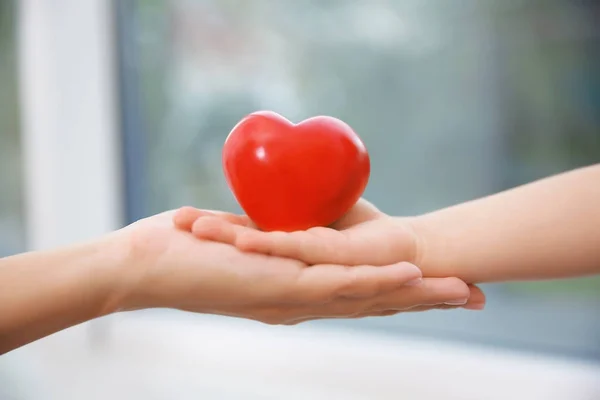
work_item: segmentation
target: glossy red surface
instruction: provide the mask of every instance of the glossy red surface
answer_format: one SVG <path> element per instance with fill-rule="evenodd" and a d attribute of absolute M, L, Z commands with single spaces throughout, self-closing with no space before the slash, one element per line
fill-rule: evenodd
<path fill-rule="evenodd" d="M 370 172 L 370 159 L 364 144 L 355 132 L 345 123 L 338 119 L 325 116 L 313 117 L 295 125 L 274 112 L 263 111 L 248 115 L 235 126 L 226 140 L 223 149 L 223 167 L 228 184 L 237 200 L 246 213 L 261 229 L 269 231 L 287 231 L 302 230 L 317 226 L 327 226 L 343 216 L 362 195 L 368 183 Z"/>

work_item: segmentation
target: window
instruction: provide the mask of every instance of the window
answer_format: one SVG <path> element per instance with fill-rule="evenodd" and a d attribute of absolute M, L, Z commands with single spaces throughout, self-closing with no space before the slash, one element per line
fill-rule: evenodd
<path fill-rule="evenodd" d="M 226 135 L 244 114 L 260 109 L 271 109 L 297 121 L 316 114 L 329 114 L 347 121 L 363 138 L 372 156 L 372 177 L 365 196 L 389 214 L 404 215 L 424 212 L 495 192 L 550 174 L 600 161 L 600 28 L 593 18 L 600 10 L 594 1 L 541 0 L 457 2 L 381 0 L 307 1 L 197 1 L 175 0 L 120 3 L 122 69 L 128 182 L 129 220 L 186 204 L 240 212 L 227 188 L 221 171 L 220 150 Z M 402 332 L 600 359 L 600 279 L 585 279 L 556 283 L 487 285 L 489 304 L 487 312 L 435 312 L 356 321 L 320 322 L 354 329 Z"/>
<path fill-rule="evenodd" d="M 120 157 L 116 119 L 117 97 L 112 90 L 118 85 L 113 72 L 114 27 L 110 2 L 102 0 L 90 1 L 68 0 L 57 2 L 8 0 L 0 2 L 0 256 L 31 250 L 49 248 L 89 239 L 122 226 L 120 183 Z M 16 350 L 0 357 L 0 399 L 88 398 L 89 394 L 73 394 L 74 384 L 57 382 L 57 369 L 67 367 L 63 351 L 59 350 L 60 355 L 46 358 L 43 351 L 57 347 L 51 340 L 56 337 L 73 344 L 68 330 Z M 94 320 L 85 326 L 79 338 L 102 336 L 105 320 Z M 83 345 L 79 354 L 84 356 L 77 364 L 90 360 Z M 50 361 L 49 366 L 42 366 L 44 358 Z"/>
<path fill-rule="evenodd" d="M 15 21 L 16 11 L 15 1 L 2 1 L 0 5 L 0 65 L 0 117 L 0 172 L 0 233 L 0 257 L 9 255 L 25 250 L 25 228 L 23 202 L 22 155 L 20 139 L 17 75 L 16 26 Z"/>
<path fill-rule="evenodd" d="M 0 128 L 0 257 L 8 256 L 25 250 L 25 228 L 23 200 L 22 154 L 19 120 L 20 120 L 17 79 L 16 13 L 16 6 L 15 1 L 0 1 Z M 0 366 L 0 398 L 18 392 L 18 387 L 10 374 Z"/>

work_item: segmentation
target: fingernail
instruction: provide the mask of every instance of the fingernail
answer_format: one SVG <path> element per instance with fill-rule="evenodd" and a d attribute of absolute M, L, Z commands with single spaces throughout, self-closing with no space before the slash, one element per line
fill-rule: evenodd
<path fill-rule="evenodd" d="M 485 303 L 473 303 L 471 304 L 466 304 L 463 308 L 470 310 L 483 310 L 485 307 Z"/>
<path fill-rule="evenodd" d="M 416 278 L 414 279 L 409 281 L 404 284 L 407 286 L 416 286 L 420 285 L 423 281 L 423 279 L 421 278 Z"/>
<path fill-rule="evenodd" d="M 444 304 L 452 306 L 457 306 L 464 305 L 467 303 L 468 299 L 456 299 L 458 300 L 448 301 L 444 303 Z"/>

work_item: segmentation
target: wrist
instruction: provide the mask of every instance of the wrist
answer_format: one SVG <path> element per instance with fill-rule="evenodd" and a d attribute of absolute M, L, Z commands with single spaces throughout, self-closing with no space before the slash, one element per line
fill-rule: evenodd
<path fill-rule="evenodd" d="M 2 298 L 8 301 L 0 302 L 0 354 L 63 329 L 115 312 L 120 308 L 119 299 L 121 276 L 124 258 L 112 236 L 106 236 L 97 240 L 67 246 L 50 250 L 36 251 L 0 259 L 0 281 L 10 282 L 2 291 Z"/>
<path fill-rule="evenodd" d="M 169 290 L 169 280 L 172 270 L 159 267 L 160 261 L 169 250 L 169 245 L 163 234 L 161 225 L 153 225 L 150 220 L 142 220 L 138 222 L 111 234 L 110 245 L 115 262 L 115 266 L 110 296 L 107 300 L 107 307 L 115 312 L 120 311 L 130 311 L 151 308 L 174 308 L 170 298 L 173 292 Z"/>
<path fill-rule="evenodd" d="M 129 245 L 126 236 L 117 231 L 109 234 L 97 240 L 87 244 L 96 273 L 95 274 L 97 285 L 97 290 L 99 301 L 99 316 L 104 316 L 121 311 L 125 311 L 128 309 L 127 300 L 133 290 L 137 267 Z"/>
<path fill-rule="evenodd" d="M 403 218 L 404 222 L 410 227 L 414 237 L 414 263 L 423 271 L 423 275 L 429 277 L 458 277 L 462 279 L 461 273 L 458 269 L 453 267 L 453 251 L 448 236 L 444 235 L 442 231 L 435 226 L 435 222 L 427 215 L 422 215 L 417 217 Z"/>

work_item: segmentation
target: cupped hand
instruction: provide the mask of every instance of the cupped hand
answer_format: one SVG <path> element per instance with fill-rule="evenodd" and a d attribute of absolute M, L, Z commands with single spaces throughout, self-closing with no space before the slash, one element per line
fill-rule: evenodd
<path fill-rule="evenodd" d="M 267 232 L 259 231 L 247 216 L 203 210 L 187 207 L 178 210 L 174 217 L 174 222 L 179 229 L 192 232 L 198 238 L 233 244 L 241 250 L 297 259 L 310 264 L 329 262 L 351 265 L 367 263 L 377 265 L 386 265 L 400 260 L 413 262 L 417 261 L 417 237 L 409 225 L 396 220 L 379 211 L 375 206 L 365 200 L 361 199 L 346 215 L 329 227 L 315 227 L 305 231 L 285 232 L 275 231 Z"/>
<path fill-rule="evenodd" d="M 119 308 L 125 310 L 155 307 L 174 308 L 189 311 L 247 318 L 273 324 L 293 324 L 311 319 L 328 318 L 351 318 L 392 314 L 406 310 L 414 310 L 429 304 L 464 303 L 469 295 L 469 288 L 459 279 L 421 279 L 421 271 L 411 263 L 401 262 L 384 266 L 360 265 L 351 267 L 336 263 L 323 263 L 309 266 L 302 261 L 256 253 L 244 252 L 229 244 L 196 239 L 191 233 L 176 229 L 173 224 L 173 211 L 138 221 L 118 232 L 120 242 L 128 242 L 128 253 L 118 290 Z"/>
<path fill-rule="evenodd" d="M 390 217 L 362 198 L 345 216 L 331 226 L 312 228 L 306 231 L 287 232 L 264 232 L 259 230 L 247 216 L 189 207 L 180 208 L 174 215 L 174 223 L 180 230 L 193 233 L 196 238 L 230 244 L 247 253 L 255 253 L 298 260 L 310 265 L 317 265 L 329 263 L 352 266 L 365 265 L 385 266 L 399 262 L 409 262 L 418 265 L 420 258 L 420 240 L 408 219 Z M 470 309 L 482 309 L 485 304 L 485 296 L 479 288 L 469 284 L 470 295 L 467 303 L 460 304 L 456 299 L 435 303 L 433 299 L 426 304 L 430 305 L 444 303 L 443 309 L 449 304 Z M 423 282 L 436 282 L 440 287 L 446 282 L 453 283 L 460 280 L 455 278 L 427 277 L 427 271 L 424 271 L 425 278 Z"/>

